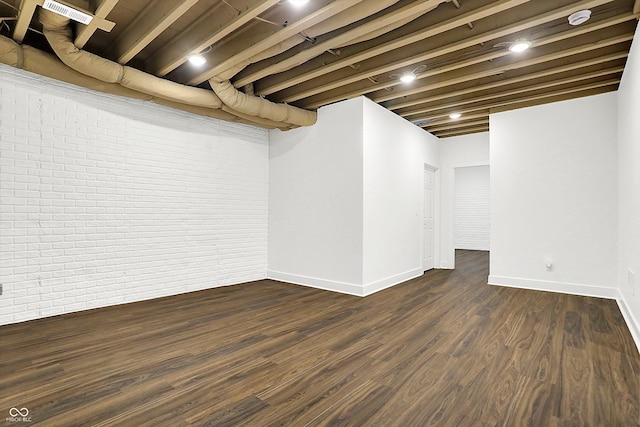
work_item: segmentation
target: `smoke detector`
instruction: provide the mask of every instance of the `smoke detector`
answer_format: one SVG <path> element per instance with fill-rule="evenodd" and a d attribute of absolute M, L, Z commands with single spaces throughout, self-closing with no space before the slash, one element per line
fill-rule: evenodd
<path fill-rule="evenodd" d="M 61 3 L 51 0 L 45 0 L 42 6 L 45 9 L 66 17 L 70 19 L 81 23 L 87 25 L 91 22 L 93 16 L 77 10 L 70 7 Z"/>
<path fill-rule="evenodd" d="M 590 19 L 591 14 L 591 10 L 582 10 L 571 14 L 568 18 L 568 21 L 570 25 L 576 26 L 581 24 L 585 22 Z"/>

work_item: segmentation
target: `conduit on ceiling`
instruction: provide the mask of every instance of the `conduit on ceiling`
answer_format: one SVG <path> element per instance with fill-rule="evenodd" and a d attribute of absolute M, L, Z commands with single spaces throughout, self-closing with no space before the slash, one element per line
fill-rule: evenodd
<path fill-rule="evenodd" d="M 223 103 L 215 93 L 207 90 L 183 85 L 159 78 L 127 66 L 123 66 L 119 64 L 77 48 L 74 44 L 71 37 L 72 33 L 69 25 L 69 19 L 46 10 L 42 9 L 39 15 L 44 34 L 55 53 L 64 64 L 81 73 L 108 83 L 116 83 L 133 90 L 151 95 L 155 97 L 192 106 L 219 109 L 223 107 Z M 278 106 L 274 103 L 260 98 L 255 98 L 256 102 L 236 104 L 241 108 L 236 113 L 234 105 L 227 105 L 223 110 L 239 117 L 249 118 L 262 126 L 285 128 L 293 126 L 307 126 L 316 122 L 316 113 L 287 105 Z M 276 117 L 286 117 L 286 121 L 279 121 Z M 282 109 L 289 110 L 288 114 L 282 115 Z"/>
<path fill-rule="evenodd" d="M 176 83 L 109 60 L 77 48 L 73 43 L 69 19 L 47 10 L 40 9 L 39 16 L 45 36 L 58 58 L 66 67 L 53 59 L 50 55 L 27 46 L 22 46 L 7 38 L 0 36 L 0 62 L 93 89 L 139 99 L 152 100 L 161 104 L 207 116 L 257 125 L 262 127 L 287 129 L 295 127 L 312 125 L 317 119 L 317 113 L 284 104 L 274 103 L 265 99 L 238 91 L 229 80 L 248 65 L 279 54 L 304 41 L 301 36 L 294 36 L 220 73 L 209 80 L 212 91 Z M 347 26 L 396 4 L 399 0 L 365 0 L 328 19 L 305 30 L 305 36 L 315 38 Z M 349 41 L 342 40 L 341 47 L 371 39 L 407 23 L 432 9 L 426 7 L 423 11 L 373 31 L 349 32 Z M 284 71 L 292 67 L 288 66 L 279 71 Z"/>

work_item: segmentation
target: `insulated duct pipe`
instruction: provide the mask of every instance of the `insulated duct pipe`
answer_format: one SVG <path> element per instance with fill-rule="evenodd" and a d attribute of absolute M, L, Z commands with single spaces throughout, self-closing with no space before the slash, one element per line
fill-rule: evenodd
<path fill-rule="evenodd" d="M 147 94 L 127 88 L 116 83 L 108 83 L 78 72 L 64 64 L 55 56 L 27 45 L 20 45 L 8 37 L 0 36 L 0 63 L 78 86 L 105 93 L 153 102 L 179 110 L 186 111 L 195 114 L 218 119 L 248 124 L 269 128 L 277 128 L 286 129 L 294 127 L 254 117 L 250 118 L 223 105 L 220 109 L 207 108 L 176 102 L 163 98 L 157 98 Z"/>
<path fill-rule="evenodd" d="M 213 90 L 225 105 L 236 111 L 241 112 L 246 115 L 266 118 L 277 122 L 294 123 L 304 123 L 313 124 L 316 120 L 316 113 L 284 104 L 277 104 L 258 97 L 245 94 L 239 91 L 233 86 L 229 80 L 218 81 L 210 78 L 209 83 Z"/>
<path fill-rule="evenodd" d="M 215 93 L 207 90 L 183 85 L 153 76 L 130 67 L 124 66 L 77 48 L 73 43 L 71 37 L 71 30 L 68 25 L 69 19 L 43 9 L 40 12 L 40 21 L 43 26 L 43 32 L 55 53 L 64 64 L 81 73 L 108 83 L 117 83 L 127 88 L 148 94 L 152 96 L 192 106 L 224 110 L 234 114 L 234 107 L 229 105 L 224 108 L 223 103 Z M 284 104 L 278 104 L 256 97 L 242 102 L 235 102 L 240 108 L 249 107 L 247 111 L 238 110 L 236 116 L 250 118 L 253 111 L 258 111 L 261 115 L 255 115 L 255 122 L 263 126 L 272 127 L 289 128 L 293 126 L 306 126 L 315 123 L 317 116 L 315 112 L 304 110 Z M 283 117 L 287 120 L 277 120 L 276 117 Z M 234 96 L 227 97 L 234 100 Z"/>

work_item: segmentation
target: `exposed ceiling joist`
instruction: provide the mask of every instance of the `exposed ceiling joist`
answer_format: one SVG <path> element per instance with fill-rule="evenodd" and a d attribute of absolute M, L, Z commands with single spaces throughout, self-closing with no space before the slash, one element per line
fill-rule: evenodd
<path fill-rule="evenodd" d="M 492 114 L 523 108 L 568 100 L 583 97 L 606 93 L 617 90 L 617 84 L 612 85 L 597 87 L 592 89 L 578 90 L 574 92 L 562 94 L 556 94 L 550 93 L 547 97 L 527 100 L 517 100 L 507 105 L 492 108 L 489 113 Z"/>
<path fill-rule="evenodd" d="M 502 108 L 510 105 L 529 101 L 538 100 L 554 96 L 564 95 L 587 90 L 592 89 L 615 85 L 619 84 L 620 78 L 614 78 L 603 81 L 581 85 L 571 88 L 546 92 L 537 95 L 533 95 L 505 101 L 494 100 L 485 104 L 462 109 L 456 109 L 455 111 L 464 115 L 471 114 L 481 114 L 477 111 L 486 111 L 495 108 Z M 446 113 L 430 114 L 414 118 L 415 121 L 430 120 L 426 126 L 430 126 L 439 123 L 446 123 L 452 119 L 448 118 L 441 119 L 450 113 Z M 479 118 L 485 115 L 480 115 Z"/>
<path fill-rule="evenodd" d="M 189 80 L 187 84 L 197 85 L 249 59 L 262 51 L 283 41 L 330 17 L 335 15 L 356 4 L 363 0 L 321 0 L 313 5 L 319 8 L 314 11 L 283 28 L 273 28 L 257 36 L 257 42 L 247 47 L 247 40 L 237 39 L 227 44 L 212 49 L 207 56 L 216 59 L 213 65 Z"/>
<path fill-rule="evenodd" d="M 111 48 L 114 56 L 119 64 L 126 64 L 160 34 L 172 24 L 194 5 L 196 4 L 198 0 L 184 0 L 180 1 L 170 0 L 154 0 L 148 4 L 145 8 L 127 27 L 120 35 Z"/>
<path fill-rule="evenodd" d="M 147 62 L 147 68 L 156 75 L 164 76 L 186 62 L 190 54 L 200 52 L 217 43 L 273 6 L 278 4 L 279 0 L 269 0 L 257 2 L 253 0 L 242 0 L 234 3 L 239 12 L 229 7 L 213 8 L 209 12 L 193 23 L 191 27 L 175 38 L 166 46 L 151 57 Z M 185 46 L 190 47 L 185 50 Z"/>
<path fill-rule="evenodd" d="M 261 95 L 268 95 L 329 73 L 394 50 L 410 44 L 415 43 L 464 25 L 468 22 L 484 18 L 527 2 L 528 0 L 501 0 L 444 21 L 427 26 L 418 31 L 402 37 L 394 38 L 388 42 L 379 44 L 351 55 L 346 54 L 341 56 L 339 60 L 326 64 L 316 61 L 317 64 L 308 64 L 306 68 L 315 68 L 309 71 L 302 73 L 289 72 L 279 77 L 279 81 L 262 87 L 257 91 Z"/>
<path fill-rule="evenodd" d="M 479 120 L 463 121 L 457 120 L 459 121 L 446 125 L 429 127 L 429 131 L 432 133 L 435 132 L 464 127 L 476 126 L 483 125 L 489 125 L 489 118 L 484 118 Z M 428 127 L 429 125 L 428 123 L 423 126 Z"/>
<path fill-rule="evenodd" d="M 349 71 L 348 76 L 344 75 L 334 77 L 328 76 L 331 80 L 324 79 L 320 85 L 302 91 L 298 90 L 287 92 L 282 96 L 278 96 L 278 100 L 288 102 L 296 101 L 334 89 L 364 80 L 371 76 L 392 73 L 403 67 L 415 66 L 420 63 L 440 56 L 494 40 L 567 16 L 576 9 L 576 4 L 572 3 L 568 6 L 556 9 L 531 18 L 472 37 L 464 37 L 454 43 L 445 43 L 441 47 L 424 52 L 418 45 L 419 54 L 409 57 L 405 57 L 398 61 L 390 61 L 383 57 L 378 58 L 379 65 L 363 66 L 355 72 Z M 614 0 L 591 0 L 580 2 L 582 7 L 595 7 L 610 2 Z M 364 91 L 359 94 L 367 93 L 371 91 Z"/>
<path fill-rule="evenodd" d="M 458 97 L 475 92 L 493 89 L 508 85 L 529 81 L 539 78 L 562 73 L 616 60 L 626 58 L 628 52 L 617 52 L 612 54 L 601 56 L 588 60 L 572 63 L 559 67 L 552 68 L 537 72 L 531 73 L 527 73 L 518 77 L 507 79 L 501 79 L 495 82 L 481 85 L 475 85 L 469 88 L 455 91 L 451 91 L 438 95 L 429 95 L 427 100 L 421 97 L 414 100 L 388 105 L 387 108 L 391 110 L 400 110 L 427 102 L 432 102 L 453 97 Z"/>
<path fill-rule="evenodd" d="M 268 104 L 288 102 L 306 110 L 362 95 L 442 138 L 486 131 L 492 113 L 613 91 L 617 88 L 640 13 L 640 0 L 314 0 L 299 8 L 286 0 L 64 0 L 60 1 L 80 11 L 93 11 L 93 20 L 87 25 L 72 22 L 76 47 L 103 58 L 112 59 L 164 79 L 175 90 L 195 90 L 174 83 L 203 84 L 210 76 L 225 83 L 227 101 L 239 106 L 243 101 L 293 110 L 290 106 Z M 39 31 L 38 8 L 45 0 L 0 0 L 0 18 L 21 43 L 46 51 L 49 41 Z M 574 26 L 567 17 L 583 8 L 591 11 L 588 21 Z M 520 38 L 529 41 L 531 50 L 513 54 L 508 47 Z M 230 111 L 221 115 L 189 107 L 191 112 L 236 120 L 240 116 Z M 186 60 L 199 52 L 208 62 L 199 67 Z M 21 62 L 12 51 L 0 58 L 13 66 Z M 47 76 L 53 58 L 34 68 Z M 244 120 L 262 127 L 266 121 L 244 115 Z M 87 78 L 78 80 L 91 88 L 103 87 Z M 196 90 L 212 95 L 207 89 L 223 90 L 212 80 L 212 88 Z M 457 121 L 449 117 L 452 112 L 464 113 Z M 34 65 L 31 55 L 23 64 Z M 399 78 L 406 75 L 413 78 L 411 82 Z"/>
<path fill-rule="evenodd" d="M 485 64 L 482 70 L 477 71 L 467 70 L 461 70 L 461 77 L 452 80 L 450 84 L 473 80 L 503 73 L 507 71 L 525 67 L 594 50 L 631 40 L 632 35 L 626 34 L 612 37 L 560 51 L 555 51 L 551 53 L 527 59 L 507 61 L 503 64 L 486 63 L 489 58 L 494 59 L 502 57 L 512 58 L 506 53 L 500 52 L 483 55 L 477 58 L 458 62 L 448 66 L 432 70 L 420 76 L 431 76 L 465 68 L 473 64 Z M 430 90 L 433 86 L 427 85 L 406 90 L 372 97 L 377 102 L 382 102 Z M 308 109 L 331 102 L 335 102 L 344 99 L 345 94 L 351 97 L 372 92 L 372 90 L 365 89 L 346 93 L 333 99 L 325 99 L 316 101 L 305 105 Z M 547 42 L 554 39 L 553 35 L 542 41 Z M 563 37 L 573 34 L 569 32 L 556 37 Z M 395 86 L 398 82 L 393 82 Z M 378 90 L 377 86 L 374 90 Z"/>
<path fill-rule="evenodd" d="M 427 0 L 427 1 L 412 3 L 404 7 L 383 15 L 380 17 L 348 30 L 329 38 L 316 43 L 300 52 L 285 59 L 281 59 L 270 66 L 261 67 L 252 73 L 234 82 L 235 87 L 240 87 L 272 74 L 284 65 L 292 67 L 303 63 L 330 49 L 334 49 L 362 36 L 374 31 L 379 28 L 404 20 L 424 11 L 432 9 L 438 6 L 444 0 Z M 512 0 L 523 2 L 529 0 Z M 260 95 L 267 93 L 261 90 Z"/>
<path fill-rule="evenodd" d="M 627 34 L 618 35 L 593 42 L 573 47 L 563 51 L 555 52 L 513 62 L 496 67 L 488 67 L 487 72 L 481 72 L 477 74 L 469 74 L 465 81 L 469 81 L 469 76 L 473 76 L 479 78 L 497 74 L 502 74 L 507 71 L 524 68 L 541 63 L 548 62 L 567 57 L 626 42 L 631 40 Z M 427 87 L 423 86 L 377 98 L 373 97 L 376 102 L 383 102 L 413 94 L 424 92 L 430 90 Z"/>
<path fill-rule="evenodd" d="M 500 93 L 500 97 L 506 97 L 523 93 L 547 89 L 558 86 L 596 78 L 622 72 L 624 66 L 618 66 L 605 69 L 562 79 L 537 84 L 516 89 L 508 90 Z M 460 109 L 459 106 L 495 99 L 494 93 L 489 95 L 479 96 L 473 98 L 469 98 L 462 101 L 451 102 L 447 104 L 439 104 L 402 114 L 403 116 L 407 117 L 415 115 L 421 115 L 433 113 L 442 110 L 450 110 L 454 108 Z"/>
<path fill-rule="evenodd" d="M 454 123 L 459 122 L 455 119 L 448 118 L 445 118 L 429 121 L 429 123 L 423 125 L 420 127 L 427 128 L 436 125 Z M 472 114 L 470 113 L 465 114 L 464 118 L 468 120 L 475 119 L 487 119 L 489 115 L 489 111 L 487 108 L 486 110 L 477 112 Z"/>
<path fill-rule="evenodd" d="M 99 26 L 100 20 L 96 19 L 91 21 L 88 25 L 78 24 L 77 29 L 77 34 L 74 43 L 76 47 L 82 49 L 94 33 L 100 28 Z M 117 4 L 119 0 L 98 0 L 94 15 L 95 17 L 105 19 Z M 113 27 L 112 25 L 108 31 L 110 31 Z"/>
<path fill-rule="evenodd" d="M 469 127 L 458 129 L 445 131 L 435 132 L 434 133 L 437 137 L 441 137 L 454 136 L 463 134 L 468 133 L 474 133 L 485 132 L 489 130 L 489 126 L 487 122 L 487 124 L 477 126 Z"/>
<path fill-rule="evenodd" d="M 20 43 L 23 41 L 32 19 L 36 9 L 36 6 L 43 4 L 43 0 L 22 0 L 18 16 L 18 19 L 15 25 L 12 38 L 17 42 Z"/>

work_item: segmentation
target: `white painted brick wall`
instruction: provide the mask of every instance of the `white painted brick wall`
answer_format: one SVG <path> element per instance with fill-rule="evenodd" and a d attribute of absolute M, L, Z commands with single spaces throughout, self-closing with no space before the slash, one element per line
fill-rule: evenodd
<path fill-rule="evenodd" d="M 489 206 L 490 201 L 489 194 L 489 166 L 478 166 L 474 167 L 455 168 L 455 249 L 489 250 L 490 235 Z"/>
<path fill-rule="evenodd" d="M 150 103 L 97 93 L 0 65 L 0 281 L 5 287 L 0 299 L 0 325 L 103 306 L 148 299 L 264 278 L 267 270 L 268 132 L 262 129 L 190 115 Z"/>

